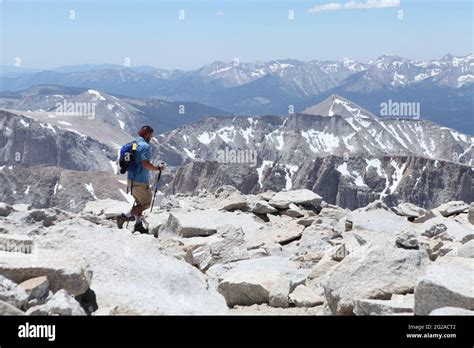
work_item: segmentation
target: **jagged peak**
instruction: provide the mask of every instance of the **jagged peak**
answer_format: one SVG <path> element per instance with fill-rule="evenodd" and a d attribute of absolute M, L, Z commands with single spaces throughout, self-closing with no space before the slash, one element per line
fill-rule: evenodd
<path fill-rule="evenodd" d="M 344 117 L 351 117 L 355 116 L 362 117 L 370 117 L 375 118 L 376 116 L 364 108 L 346 98 L 336 94 L 333 94 L 327 98 L 319 103 L 315 105 L 309 107 L 302 111 L 306 114 L 325 116 L 330 117 L 337 115 Z"/>

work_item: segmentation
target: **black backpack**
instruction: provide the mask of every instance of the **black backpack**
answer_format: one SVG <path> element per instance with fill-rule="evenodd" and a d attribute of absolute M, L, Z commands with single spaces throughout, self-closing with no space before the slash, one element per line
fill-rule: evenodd
<path fill-rule="evenodd" d="M 127 172 L 129 165 L 129 163 L 133 161 L 135 156 L 138 145 L 135 141 L 133 141 L 122 146 L 120 150 L 119 165 L 121 174 L 125 174 Z"/>

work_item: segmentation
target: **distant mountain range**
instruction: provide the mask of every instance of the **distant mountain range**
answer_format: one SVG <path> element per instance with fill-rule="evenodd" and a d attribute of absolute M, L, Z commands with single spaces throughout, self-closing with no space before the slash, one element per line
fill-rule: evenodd
<path fill-rule="evenodd" d="M 18 91 L 42 84 L 52 84 L 98 90 L 110 94 L 126 95 L 136 98 L 156 97 L 164 100 L 196 102 L 233 113 L 249 115 L 274 114 L 285 115 L 292 111 L 298 112 L 325 99 L 332 94 L 342 95 L 365 107 L 376 115 L 380 114 L 380 105 L 389 101 L 419 103 L 421 117 L 470 134 L 474 134 L 474 119 L 472 101 L 474 81 L 474 55 L 455 57 L 448 54 L 440 59 L 425 61 L 418 61 L 391 55 L 384 55 L 373 61 L 363 62 L 347 59 L 340 61 L 317 61 L 303 62 L 291 59 L 249 63 L 233 62 L 215 62 L 193 71 L 157 69 L 149 66 L 137 67 L 125 67 L 111 64 L 62 67 L 48 71 L 35 72 L 3 66 L 0 82 L 0 91 Z"/>
<path fill-rule="evenodd" d="M 166 159 L 170 166 L 178 168 L 168 187 L 169 192 L 198 192 L 201 188 L 215 189 L 224 184 L 232 185 L 247 193 L 255 193 L 267 190 L 279 191 L 297 188 L 308 188 L 323 196 L 326 201 L 353 209 L 363 206 L 376 199 L 383 199 L 389 206 L 408 201 L 424 207 L 432 207 L 446 199 L 447 195 L 468 201 L 474 200 L 474 137 L 456 131 L 425 120 L 379 118 L 356 104 L 342 97 L 334 95 L 321 103 L 291 117 L 273 116 L 264 116 L 257 118 L 236 117 L 210 118 L 180 128 L 158 137 L 156 159 Z"/>
<path fill-rule="evenodd" d="M 153 98 L 144 99 L 121 96 L 113 96 L 103 92 L 95 90 L 75 87 L 67 87 L 52 85 L 39 85 L 17 92 L 0 92 L 0 109 L 27 111 L 48 112 L 53 116 L 59 115 L 67 121 L 68 117 L 79 116 L 101 120 L 123 130 L 129 134 L 134 134 L 143 124 L 148 124 L 155 128 L 157 134 L 169 131 L 177 127 L 197 121 L 210 116 L 220 116 L 231 115 L 231 113 L 194 102 L 171 102 Z"/>
<path fill-rule="evenodd" d="M 474 137 L 425 120 L 380 118 L 346 98 L 335 95 L 301 112 L 288 116 L 271 116 L 249 117 L 238 116 L 208 117 L 156 136 L 152 141 L 154 161 L 163 160 L 168 164 L 168 169 L 162 179 L 162 188 L 168 192 L 198 192 L 199 188 L 214 189 L 226 184 L 232 185 L 247 193 L 255 193 L 270 190 L 278 191 L 299 188 L 308 188 L 318 193 L 328 202 L 354 209 L 380 198 L 391 206 L 403 202 L 411 202 L 424 207 L 436 206 L 447 200 L 461 199 L 468 202 L 474 200 Z M 131 139 L 131 127 L 123 122 L 133 122 L 139 108 L 133 109 L 127 98 L 121 99 L 93 90 L 81 91 L 70 89 L 71 97 L 83 100 L 98 100 L 102 106 L 93 118 L 82 115 L 66 115 L 56 111 L 0 111 L 0 178 L 11 185 L 0 190 L 0 200 L 11 202 L 28 202 L 43 207 L 53 204 L 49 199 L 59 182 L 64 187 L 77 188 L 61 192 L 60 205 L 66 208 L 71 199 L 79 203 L 77 209 L 94 198 L 95 192 L 107 186 L 116 198 L 124 195 L 123 176 L 112 176 L 117 170 L 116 160 L 118 147 Z M 81 173 L 85 171 L 104 172 L 98 180 Z M 53 169 L 34 169 L 44 165 L 53 166 Z M 54 172 L 54 179 L 41 176 Z M 37 91 L 31 94 L 33 101 L 39 95 Z M 47 94 L 54 97 L 55 89 Z M 89 180 L 81 185 L 81 180 Z"/>
<path fill-rule="evenodd" d="M 230 146 L 232 150 L 245 149 L 256 151 L 261 159 L 271 161 L 279 161 L 291 165 L 297 166 L 310 158 L 334 155 L 342 157 L 361 156 L 369 157 L 392 156 L 416 156 L 474 165 L 474 137 L 456 131 L 425 120 L 401 119 L 386 119 L 377 117 L 358 105 L 340 96 L 334 95 L 324 101 L 290 117 L 280 116 L 263 116 L 256 118 L 234 117 L 209 118 L 190 125 L 183 126 L 158 137 L 163 158 L 170 158 L 169 153 L 173 153 L 173 165 L 178 166 L 190 160 L 203 160 L 218 161 L 218 151 Z"/>

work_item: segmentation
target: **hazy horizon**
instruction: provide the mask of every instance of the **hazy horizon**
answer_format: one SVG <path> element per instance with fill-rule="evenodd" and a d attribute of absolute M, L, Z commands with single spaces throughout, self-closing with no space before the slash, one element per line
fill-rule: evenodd
<path fill-rule="evenodd" d="M 17 69 L 32 70 L 44 70 L 42 71 L 78 66 L 106 66 L 108 65 L 126 68 L 137 68 L 148 67 L 156 69 L 189 71 L 198 69 L 210 64 L 217 62 L 231 63 L 232 60 L 227 61 L 213 60 L 203 65 L 188 69 L 172 68 L 150 65 L 136 65 L 124 66 L 123 64 L 109 63 L 91 63 L 69 64 L 57 66 L 41 67 L 20 67 Z M 448 52 L 439 57 L 434 57 L 422 60 L 414 59 L 411 57 L 402 56 L 398 54 L 386 53 L 372 59 L 360 60 L 350 57 L 344 57 L 340 59 L 320 59 L 316 58 L 308 60 L 302 60 L 290 57 L 284 58 L 276 58 L 267 60 L 245 61 L 239 62 L 244 64 L 249 63 L 253 63 L 275 61 L 296 60 L 305 63 L 313 61 L 341 61 L 344 59 L 348 59 L 366 63 L 377 60 L 381 56 L 385 55 L 392 56 L 397 56 L 408 59 L 412 59 L 416 61 L 427 61 L 440 59 L 449 54 L 450 54 L 454 57 L 465 57 L 474 54 L 472 51 L 465 54 L 455 54 Z M 13 65 L 2 65 L 0 67 L 17 68 Z"/>
<path fill-rule="evenodd" d="M 1 65 L 13 66 L 16 58 L 20 58 L 22 68 L 49 69 L 64 66 L 90 64 L 111 64 L 124 65 L 124 60 L 128 58 L 132 67 L 147 65 L 164 69 L 193 70 L 215 61 L 229 62 L 237 58 L 242 62 L 296 59 L 301 61 L 322 60 L 341 60 L 346 57 L 360 61 L 369 61 L 389 53 L 416 60 L 438 59 L 448 53 L 458 57 L 473 53 L 473 3 L 469 0 L 441 1 L 355 0 L 249 1 L 219 1 L 215 0 L 191 1 L 96 1 L 18 1 L 4 0 L 0 5 L 1 29 Z"/>

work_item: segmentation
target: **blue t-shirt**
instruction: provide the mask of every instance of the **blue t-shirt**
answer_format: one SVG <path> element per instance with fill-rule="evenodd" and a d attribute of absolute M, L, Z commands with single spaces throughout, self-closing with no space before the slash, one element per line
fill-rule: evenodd
<path fill-rule="evenodd" d="M 134 161 L 130 162 L 128 170 L 128 179 L 138 182 L 148 184 L 149 182 L 149 171 L 142 166 L 141 162 L 144 160 L 150 161 L 150 146 L 141 136 L 135 139 L 138 146 L 135 154 Z"/>

